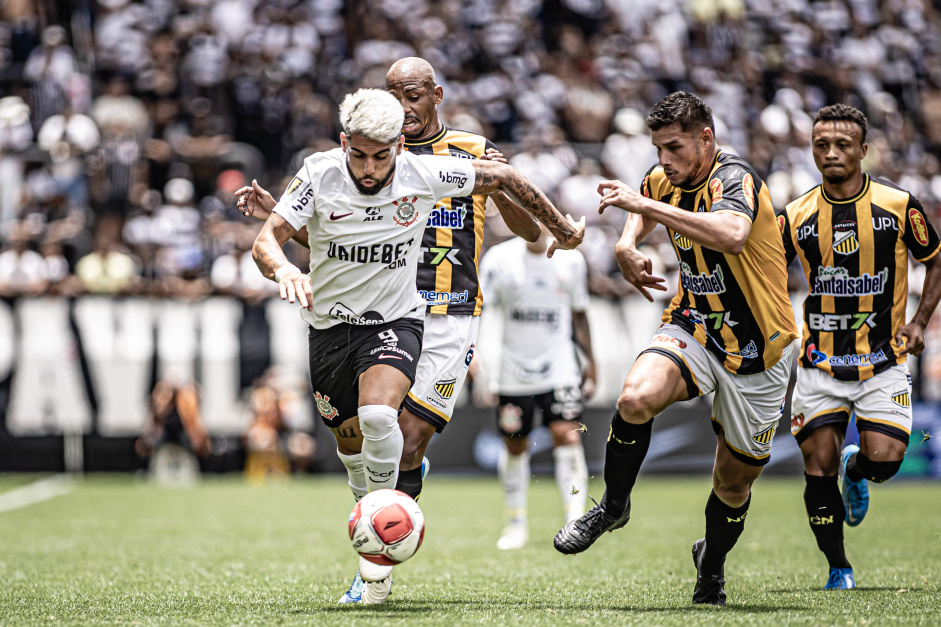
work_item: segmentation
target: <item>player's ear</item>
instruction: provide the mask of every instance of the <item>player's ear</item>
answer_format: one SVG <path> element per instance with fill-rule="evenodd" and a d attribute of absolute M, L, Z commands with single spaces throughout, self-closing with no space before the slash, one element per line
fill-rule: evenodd
<path fill-rule="evenodd" d="M 346 152 L 348 148 L 348 138 L 344 131 L 340 133 L 341 146 L 342 150 Z"/>
<path fill-rule="evenodd" d="M 868 143 L 863 142 L 861 146 L 860 157 L 861 160 L 865 158 L 867 154 L 868 150 Z"/>
<path fill-rule="evenodd" d="M 443 87 L 437 84 L 434 89 L 433 94 L 434 103 L 436 106 L 440 105 L 443 101 Z"/>
<path fill-rule="evenodd" d="M 700 136 L 700 140 L 704 146 L 708 147 L 709 145 L 713 144 L 715 140 L 713 132 L 710 127 L 705 127 L 701 132 Z"/>
<path fill-rule="evenodd" d="M 405 139 L 404 135 L 400 134 L 396 143 L 396 155 L 401 154 L 402 150 L 404 146 Z"/>

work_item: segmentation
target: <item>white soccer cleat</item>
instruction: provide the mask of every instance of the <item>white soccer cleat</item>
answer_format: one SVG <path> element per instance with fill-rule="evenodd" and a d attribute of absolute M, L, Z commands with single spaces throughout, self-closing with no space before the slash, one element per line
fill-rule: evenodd
<path fill-rule="evenodd" d="M 391 591 L 392 580 L 391 575 L 380 581 L 376 582 L 366 582 L 363 588 L 361 600 L 362 604 L 381 604 L 385 602 Z"/>
<path fill-rule="evenodd" d="M 359 559 L 359 573 L 364 582 L 379 582 L 390 577 L 394 566 L 387 566 L 376 564 L 360 556 Z"/>
<path fill-rule="evenodd" d="M 498 550 L 515 550 L 523 548 L 528 541 L 528 525 L 524 522 L 510 522 L 504 529 L 497 543 Z"/>

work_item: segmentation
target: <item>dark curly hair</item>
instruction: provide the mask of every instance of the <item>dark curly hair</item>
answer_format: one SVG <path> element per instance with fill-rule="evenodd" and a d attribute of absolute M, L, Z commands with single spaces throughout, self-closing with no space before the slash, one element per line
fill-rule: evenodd
<path fill-rule="evenodd" d="M 669 95 L 653 106 L 646 118 L 646 125 L 650 130 L 655 131 L 673 124 L 679 124 L 684 132 L 695 131 L 708 126 L 715 134 L 715 127 L 711 108 L 698 97 L 681 90 Z"/>
<path fill-rule="evenodd" d="M 820 122 L 851 122 L 856 124 L 861 129 L 862 135 L 862 141 L 865 142 L 868 129 L 868 121 L 865 115 L 859 110 L 846 104 L 839 103 L 833 105 L 825 106 L 818 111 L 814 119 L 813 124 L 815 125 Z"/>

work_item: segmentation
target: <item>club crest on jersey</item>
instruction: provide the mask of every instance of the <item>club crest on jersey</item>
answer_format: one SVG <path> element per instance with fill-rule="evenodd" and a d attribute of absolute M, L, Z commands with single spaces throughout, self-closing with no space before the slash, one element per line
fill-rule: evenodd
<path fill-rule="evenodd" d="M 401 226 L 406 227 L 417 221 L 418 217 L 418 211 L 414 204 L 418 196 L 413 196 L 410 201 L 408 197 L 404 197 L 399 200 L 391 202 L 396 208 L 392 221 Z"/>
<path fill-rule="evenodd" d="M 907 408 L 911 406 L 911 401 L 909 392 L 907 390 L 904 390 L 893 393 L 891 397 L 892 402 L 899 406 Z"/>
<path fill-rule="evenodd" d="M 338 410 L 330 404 L 330 396 L 321 395 L 319 391 L 315 392 L 314 396 L 318 411 L 324 419 L 329 420 L 335 418 L 338 414 Z"/>
<path fill-rule="evenodd" d="M 716 177 L 710 181 L 709 186 L 711 194 L 711 202 L 714 204 L 722 200 L 723 198 L 723 190 L 724 192 L 723 184 L 720 178 Z"/>
<path fill-rule="evenodd" d="M 750 209 L 754 210 L 754 198 L 755 186 L 753 178 L 750 173 L 746 173 L 743 178 L 742 184 L 742 188 L 746 203 L 747 203 Z"/>
<path fill-rule="evenodd" d="M 837 253 L 843 255 L 849 255 L 857 251 L 859 247 L 859 243 L 857 239 L 854 231 L 834 231 L 834 237 L 833 250 Z"/>
<path fill-rule="evenodd" d="M 775 423 L 763 430 L 753 436 L 753 440 L 758 444 L 766 445 L 770 443 L 773 437 L 776 427 L 776 423 Z"/>
<path fill-rule="evenodd" d="M 440 380 L 434 384 L 434 390 L 438 396 L 444 399 L 449 399 L 453 396 L 456 379 L 454 376 L 449 378 Z"/>
<path fill-rule="evenodd" d="M 678 247 L 684 250 L 689 250 L 693 247 L 693 242 L 687 237 L 678 233 L 674 233 L 673 238 Z"/>
<path fill-rule="evenodd" d="M 920 212 L 914 208 L 909 208 L 909 218 L 912 228 L 912 232 L 916 240 L 920 245 L 925 246 L 929 243 L 929 240 L 927 226 L 924 218 Z"/>

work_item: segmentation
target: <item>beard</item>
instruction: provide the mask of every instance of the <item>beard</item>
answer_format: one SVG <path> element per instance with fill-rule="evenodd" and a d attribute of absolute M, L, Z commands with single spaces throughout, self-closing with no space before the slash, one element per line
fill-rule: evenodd
<path fill-rule="evenodd" d="M 395 171 L 395 165 L 394 163 L 387 174 L 381 182 L 371 187 L 367 187 L 362 184 L 361 180 L 356 177 L 350 168 L 348 161 L 346 166 L 354 185 L 359 193 L 365 195 L 370 196 L 377 195 L 386 185 L 392 177 Z M 370 180 L 376 180 L 371 178 L 370 178 Z"/>

